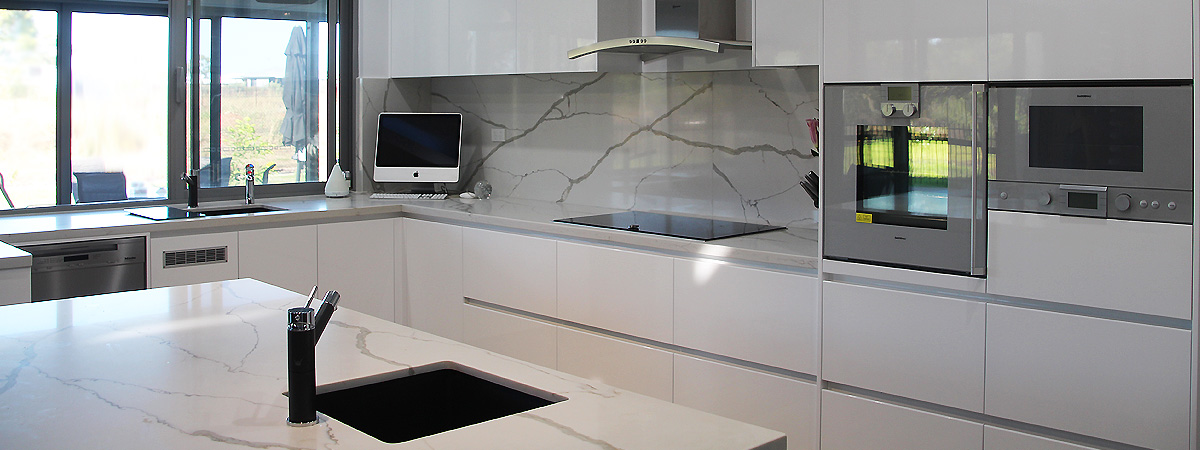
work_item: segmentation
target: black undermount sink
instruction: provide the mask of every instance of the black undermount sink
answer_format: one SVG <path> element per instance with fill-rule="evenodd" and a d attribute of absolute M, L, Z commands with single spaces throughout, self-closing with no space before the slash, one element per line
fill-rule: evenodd
<path fill-rule="evenodd" d="M 284 211 L 284 208 L 262 205 L 247 204 L 249 205 L 241 205 L 225 207 L 193 208 L 189 211 L 201 213 L 205 216 L 217 216 L 241 214 L 257 213 L 279 211 Z"/>
<path fill-rule="evenodd" d="M 318 412 L 348 425 L 385 443 L 399 443 L 527 411 L 566 400 L 566 397 L 543 391 L 451 362 L 440 362 L 415 368 L 321 386 L 317 387 L 316 408 Z"/>

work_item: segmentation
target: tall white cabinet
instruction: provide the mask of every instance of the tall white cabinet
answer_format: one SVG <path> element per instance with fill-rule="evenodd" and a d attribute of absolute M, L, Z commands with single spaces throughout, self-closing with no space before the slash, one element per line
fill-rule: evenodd
<path fill-rule="evenodd" d="M 758 67 L 816 65 L 821 64 L 822 18 L 822 0 L 753 0 L 753 43 L 754 65 Z"/>

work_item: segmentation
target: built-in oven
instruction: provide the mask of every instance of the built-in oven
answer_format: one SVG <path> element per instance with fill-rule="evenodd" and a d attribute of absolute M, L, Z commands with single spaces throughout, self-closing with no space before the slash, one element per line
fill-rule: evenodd
<path fill-rule="evenodd" d="M 824 256 L 830 259 L 975 276 L 985 275 L 985 156 L 987 93 L 983 84 L 917 84 L 827 85 L 825 89 L 824 212 Z"/>
<path fill-rule="evenodd" d="M 1191 319 L 1193 187 L 1193 95 L 1190 83 L 1129 86 L 1053 86 L 999 85 L 989 88 L 989 109 L 988 254 L 987 293 L 1178 319 Z"/>

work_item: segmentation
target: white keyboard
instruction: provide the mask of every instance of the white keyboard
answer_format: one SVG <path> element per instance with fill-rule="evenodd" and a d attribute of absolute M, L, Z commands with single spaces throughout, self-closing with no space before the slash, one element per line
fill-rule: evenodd
<path fill-rule="evenodd" d="M 444 200 L 447 198 L 447 194 L 441 193 L 426 193 L 422 194 L 410 193 L 373 193 L 368 197 L 372 199 L 390 199 L 413 200 Z"/>

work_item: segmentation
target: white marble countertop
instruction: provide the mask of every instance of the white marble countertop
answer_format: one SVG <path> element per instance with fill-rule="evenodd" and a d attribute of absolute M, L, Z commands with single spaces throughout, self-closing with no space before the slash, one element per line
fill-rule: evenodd
<path fill-rule="evenodd" d="M 461 344 L 345 309 L 338 310 L 317 347 L 317 380 L 322 384 L 450 361 L 569 398 L 545 407 L 400 444 L 385 444 L 323 415 L 317 425 L 301 428 L 287 427 L 285 309 L 303 304 L 306 297 L 250 279 L 230 281 L 0 307 L 0 432 L 0 449 L 46 448 L 195 449 L 205 448 L 312 449 L 352 448 L 489 449 L 784 449 L 784 434 L 606 386 Z M 420 405 L 397 405 L 419 413 Z"/>
<path fill-rule="evenodd" d="M 366 194 L 355 194 L 339 199 L 311 196 L 258 199 L 259 204 L 281 207 L 287 211 L 167 221 L 155 221 L 130 215 L 123 209 L 0 217 L 0 240 L 11 244 L 66 239 L 88 239 L 129 234 L 183 232 L 216 228 L 248 227 L 296 221 L 337 220 L 355 216 L 372 216 L 399 215 L 471 225 L 514 229 L 572 239 L 579 239 L 676 253 L 816 270 L 817 262 L 817 230 L 815 225 L 706 242 L 567 224 L 555 223 L 554 219 L 620 211 L 615 209 L 511 198 L 480 200 L 452 198 L 445 200 L 373 200 Z M 205 203 L 201 206 L 236 205 L 237 201 Z"/>

